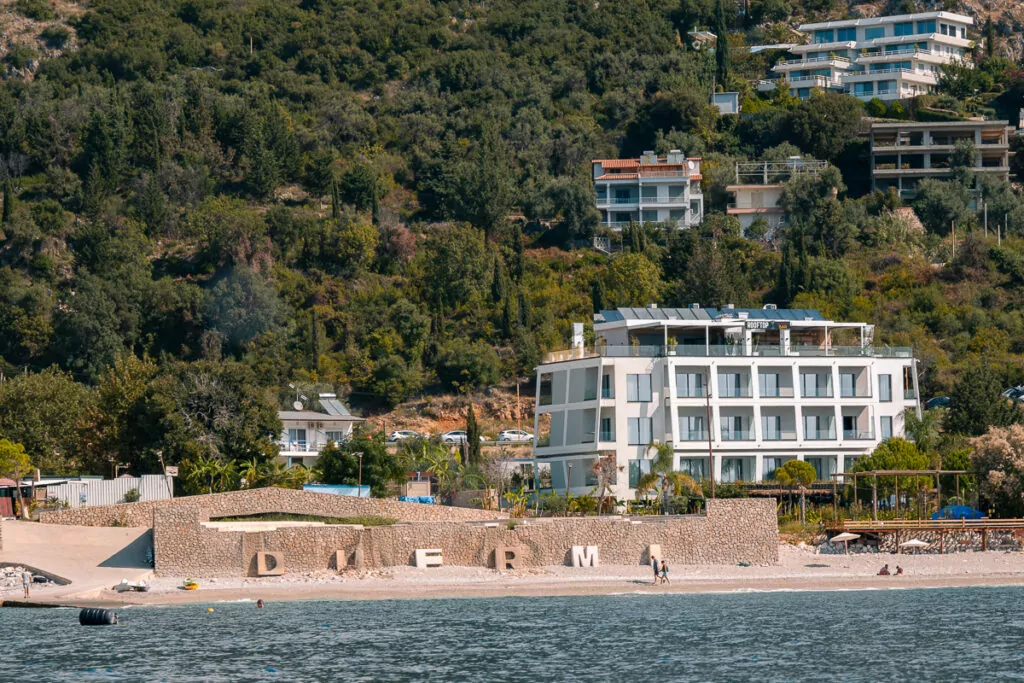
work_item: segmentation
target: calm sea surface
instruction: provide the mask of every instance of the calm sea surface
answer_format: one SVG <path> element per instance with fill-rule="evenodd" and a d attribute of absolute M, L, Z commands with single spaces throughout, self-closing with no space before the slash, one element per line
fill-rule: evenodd
<path fill-rule="evenodd" d="M 526 598 L 404 601 L 270 603 L 260 611 L 251 603 L 219 603 L 207 614 L 207 605 L 119 610 L 119 627 L 79 627 L 75 610 L 0 609 L 0 677 L 6 681 L 121 680 L 133 681 L 620 681 L 987 681 L 1024 679 L 1024 588 L 973 588 L 969 589 Z"/>

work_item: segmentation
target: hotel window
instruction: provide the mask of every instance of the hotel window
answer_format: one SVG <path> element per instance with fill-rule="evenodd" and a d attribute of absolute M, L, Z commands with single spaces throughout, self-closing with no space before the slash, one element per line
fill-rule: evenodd
<path fill-rule="evenodd" d="M 649 473 L 652 460 L 640 459 L 629 460 L 629 487 L 633 489 L 637 487 L 642 476 Z"/>
<path fill-rule="evenodd" d="M 679 423 L 681 440 L 690 441 L 706 440 L 708 436 L 704 429 L 704 421 L 705 417 L 700 415 L 685 415 L 680 417 Z"/>
<path fill-rule="evenodd" d="M 628 442 L 629 445 L 649 445 L 652 441 L 652 434 L 653 418 L 628 418 L 627 422 Z"/>
<path fill-rule="evenodd" d="M 339 431 L 326 431 L 325 434 L 327 441 L 333 442 L 337 444 L 343 443 L 346 439 L 345 432 Z"/>
<path fill-rule="evenodd" d="M 745 475 L 744 460 L 741 458 L 724 458 L 722 462 L 721 481 L 725 483 L 731 483 L 739 481 L 743 481 L 746 479 Z"/>
<path fill-rule="evenodd" d="M 781 440 L 781 415 L 762 415 L 762 425 L 763 439 L 768 440 Z"/>
<path fill-rule="evenodd" d="M 836 40 L 839 42 L 856 41 L 856 28 L 846 28 L 844 29 L 838 29 L 836 35 Z"/>
<path fill-rule="evenodd" d="M 882 416 L 880 419 L 880 437 L 882 441 L 892 438 L 893 434 L 892 423 L 892 416 Z"/>
<path fill-rule="evenodd" d="M 879 400 L 882 402 L 892 402 L 891 379 L 891 375 L 887 374 L 880 374 L 878 379 L 879 385 Z"/>
<path fill-rule="evenodd" d="M 774 475 L 777 469 L 779 469 L 784 464 L 784 460 L 782 458 L 770 457 L 766 457 L 764 460 L 764 467 L 763 480 L 767 481 L 774 479 Z"/>
<path fill-rule="evenodd" d="M 610 374 L 602 374 L 601 397 L 604 398 L 613 398 L 612 386 L 611 382 L 612 378 Z"/>
<path fill-rule="evenodd" d="M 658 195 L 658 190 L 657 186 L 643 186 L 641 189 L 641 197 L 646 200 L 653 199 L 657 199 Z"/>
<path fill-rule="evenodd" d="M 602 417 L 600 424 L 600 441 L 614 441 L 614 434 L 612 428 L 612 421 L 610 417 Z"/>
<path fill-rule="evenodd" d="M 702 373 L 678 373 L 676 377 L 677 396 L 681 398 L 699 398 L 705 395 L 703 382 L 704 378 Z"/>
<path fill-rule="evenodd" d="M 814 35 L 814 43 L 817 44 L 834 42 L 834 31 L 830 30 L 823 30 L 819 31 L 816 31 Z"/>
<path fill-rule="evenodd" d="M 642 213 L 642 222 L 658 222 L 658 212 L 655 210 L 644 210 Z"/>
<path fill-rule="evenodd" d="M 678 471 L 689 475 L 698 481 L 705 478 L 706 467 L 707 463 L 707 459 L 689 458 L 682 458 L 679 462 L 679 466 Z"/>
<path fill-rule="evenodd" d="M 831 397 L 831 375 L 824 373 L 806 373 L 802 375 L 803 384 L 802 393 L 803 397 Z"/>
<path fill-rule="evenodd" d="M 856 396 L 856 375 L 853 373 L 840 373 L 841 387 L 841 397 L 847 398 Z"/>
<path fill-rule="evenodd" d="M 966 39 L 966 28 L 964 27 L 960 27 L 959 32 L 959 37 L 962 39 Z"/>
<path fill-rule="evenodd" d="M 652 402 L 651 374 L 629 374 L 627 377 L 627 402 Z"/>
<path fill-rule="evenodd" d="M 739 415 L 722 417 L 722 440 L 729 441 L 743 440 L 747 437 L 744 428 L 743 417 Z"/>
<path fill-rule="evenodd" d="M 871 40 L 884 37 L 885 35 L 885 27 L 870 27 L 865 29 L 865 40 Z"/>
<path fill-rule="evenodd" d="M 902 23 L 895 24 L 894 29 L 894 34 L 897 36 L 906 36 L 913 35 L 914 31 L 913 22 L 904 22 Z"/>
<path fill-rule="evenodd" d="M 760 393 L 762 397 L 780 397 L 779 374 L 775 373 L 762 373 L 760 376 Z"/>
<path fill-rule="evenodd" d="M 913 374 L 910 366 L 905 366 L 903 369 L 903 381 L 904 399 L 911 400 L 916 398 L 914 387 Z"/>
<path fill-rule="evenodd" d="M 290 428 L 288 430 L 288 440 L 292 450 L 305 450 L 307 435 L 306 429 Z"/>
<path fill-rule="evenodd" d="M 917 23 L 917 34 L 930 34 L 936 32 L 936 22 L 933 20 L 929 21 L 923 21 Z"/>
<path fill-rule="evenodd" d="M 872 95 L 874 92 L 874 82 L 862 82 L 860 83 L 854 83 L 854 95 Z"/>

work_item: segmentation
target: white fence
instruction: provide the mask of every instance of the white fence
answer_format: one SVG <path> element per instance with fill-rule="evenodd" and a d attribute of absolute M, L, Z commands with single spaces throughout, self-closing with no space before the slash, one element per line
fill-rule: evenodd
<path fill-rule="evenodd" d="M 140 477 L 126 477 L 110 480 L 88 480 L 72 481 L 57 485 L 47 486 L 46 497 L 63 501 L 71 508 L 78 508 L 117 504 L 125 502 L 125 495 L 132 490 L 137 490 L 140 495 L 139 501 L 148 501 L 172 498 L 173 478 L 160 475 L 144 475 Z"/>

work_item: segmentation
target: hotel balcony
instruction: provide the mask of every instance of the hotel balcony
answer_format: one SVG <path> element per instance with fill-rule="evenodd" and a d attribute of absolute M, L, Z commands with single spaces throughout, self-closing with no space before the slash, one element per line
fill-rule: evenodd
<path fill-rule="evenodd" d="M 833 346 L 828 348 L 800 346 L 793 345 L 786 354 L 784 347 L 777 345 L 760 345 L 746 349 L 741 345 L 715 345 L 687 344 L 683 345 L 613 345 L 556 351 L 547 353 L 543 362 L 550 363 L 598 357 L 616 358 L 637 357 L 695 357 L 710 358 L 733 357 L 827 357 L 912 358 L 912 347 Z"/>
<path fill-rule="evenodd" d="M 327 442 L 317 441 L 278 441 L 277 444 L 280 450 L 281 454 L 302 453 L 306 454 L 311 453 L 318 453 L 327 447 Z"/>
<path fill-rule="evenodd" d="M 844 85 L 860 82 L 871 82 L 881 80 L 886 76 L 893 76 L 898 79 L 922 84 L 935 85 L 938 80 L 938 74 L 928 71 L 896 67 L 891 68 L 844 74 L 843 79 Z M 880 89 L 876 94 L 884 94 Z"/>
<path fill-rule="evenodd" d="M 812 441 L 832 441 L 836 440 L 836 433 L 834 429 L 818 429 L 816 430 L 808 430 L 805 434 L 805 440 Z"/>
<path fill-rule="evenodd" d="M 850 68 L 852 64 L 850 60 L 844 57 L 834 56 L 827 56 L 808 59 L 785 60 L 778 63 L 774 66 L 772 70 L 778 72 L 787 72 L 812 67 L 828 66 L 841 69 L 846 69 Z"/>
<path fill-rule="evenodd" d="M 764 441 L 797 441 L 797 435 L 795 430 L 778 430 L 771 429 L 764 431 L 762 437 Z"/>
<path fill-rule="evenodd" d="M 930 63 L 940 64 L 944 64 L 948 63 L 954 59 L 953 55 L 946 54 L 927 49 L 894 49 L 877 52 L 857 55 L 856 64 L 868 64 L 886 62 L 894 58 L 908 58 Z"/>
<path fill-rule="evenodd" d="M 859 440 L 874 441 L 874 429 L 844 429 L 842 433 L 843 436 L 843 440 Z"/>

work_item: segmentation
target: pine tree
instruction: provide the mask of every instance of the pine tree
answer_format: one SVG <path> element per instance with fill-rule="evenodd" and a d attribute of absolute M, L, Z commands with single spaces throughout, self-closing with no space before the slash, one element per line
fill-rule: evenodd
<path fill-rule="evenodd" d="M 479 466 L 481 463 L 481 454 L 480 431 L 476 418 L 474 409 L 472 404 L 470 404 L 467 414 L 466 432 L 467 436 L 467 454 L 469 466 Z"/>
<path fill-rule="evenodd" d="M 729 74 L 729 60 L 728 31 L 726 23 L 725 10 L 723 0 L 717 0 L 715 15 L 715 33 L 717 37 L 716 44 L 716 79 L 718 84 L 725 87 Z"/>

